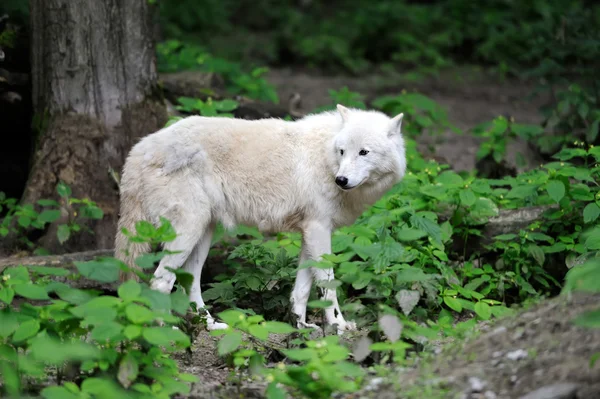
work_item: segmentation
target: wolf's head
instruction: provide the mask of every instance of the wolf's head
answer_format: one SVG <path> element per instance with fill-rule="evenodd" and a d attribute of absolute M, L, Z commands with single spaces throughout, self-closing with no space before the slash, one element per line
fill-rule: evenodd
<path fill-rule="evenodd" d="M 332 147 L 334 163 L 335 182 L 342 190 L 351 190 L 360 186 L 371 186 L 383 184 L 390 187 L 404 177 L 406 166 L 404 141 L 401 133 L 402 113 L 392 119 L 380 112 L 349 109 L 341 105 L 336 105 L 342 121 L 341 129 L 334 138 Z"/>

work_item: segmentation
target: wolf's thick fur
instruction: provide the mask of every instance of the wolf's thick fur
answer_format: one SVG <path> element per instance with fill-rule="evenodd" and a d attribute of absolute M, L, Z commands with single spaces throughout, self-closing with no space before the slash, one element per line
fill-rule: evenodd
<path fill-rule="evenodd" d="M 180 252 L 162 259 L 153 277 L 152 288 L 169 293 L 175 283 L 175 276 L 165 268 L 183 268 L 194 276 L 190 299 L 204 308 L 200 286 L 201 271 L 210 247 L 213 230 L 217 221 L 230 228 L 238 224 L 253 225 L 266 232 L 299 231 L 304 235 L 299 263 L 331 252 L 331 232 L 337 227 L 353 223 L 358 216 L 404 176 L 406 165 L 404 143 L 401 132 L 402 113 L 393 119 L 379 112 L 350 109 L 338 105 L 338 111 L 311 115 L 294 122 L 272 119 L 252 121 L 224 118 L 189 117 L 144 138 L 131 150 L 123 170 L 121 185 L 121 214 L 116 241 L 116 255 L 134 268 L 133 260 L 148 249 L 146 245 L 129 244 L 120 229 L 134 231 L 137 220 L 146 220 L 157 225 L 160 215 L 170 220 L 177 234 L 174 241 L 165 244 L 165 249 Z M 291 299 L 299 326 L 306 326 L 306 307 L 313 280 L 333 280 L 333 271 L 314 268 L 303 268 L 298 271 Z M 338 331 L 355 328 L 355 323 L 345 321 L 340 311 L 335 290 L 324 289 L 321 297 L 334 303 L 325 311 L 327 324 L 337 324 Z M 207 314 L 208 328 L 213 329 L 227 327 Z"/>

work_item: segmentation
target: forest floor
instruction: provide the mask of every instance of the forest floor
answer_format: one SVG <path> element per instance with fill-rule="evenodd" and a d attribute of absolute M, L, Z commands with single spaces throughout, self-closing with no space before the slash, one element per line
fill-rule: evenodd
<path fill-rule="evenodd" d="M 560 297 L 542 301 L 502 320 L 480 323 L 473 338 L 444 345 L 437 354 L 422 360 L 418 366 L 401 370 L 390 370 L 386 378 L 370 375 L 370 382 L 363 391 L 342 397 L 351 398 L 376 397 L 380 399 L 401 398 L 569 399 L 600 398 L 600 362 L 593 367 L 589 363 L 593 355 L 600 352 L 600 329 L 591 330 L 575 326 L 572 322 L 574 317 L 600 303 L 600 296 L 578 295 L 572 298 Z M 301 97 L 300 111 L 308 112 L 320 106 L 331 104 L 328 89 L 339 89 L 345 86 L 364 95 L 367 101 L 381 95 L 416 90 L 430 97 L 446 108 L 451 122 L 464 131 L 499 115 L 512 116 L 520 123 L 539 123 L 542 119 L 539 109 L 547 98 L 530 96 L 534 85 L 493 79 L 476 71 L 464 70 L 418 80 L 384 78 L 376 75 L 360 78 L 315 75 L 302 71 L 287 69 L 273 69 L 266 78 L 276 87 L 283 104 L 295 92 Z M 191 398 L 261 397 L 265 386 L 234 374 L 216 354 L 216 338 L 202 331 L 194 344 L 192 358 L 181 362 L 185 371 L 200 376 L 201 382 L 193 387 Z M 449 132 L 440 137 L 423 137 L 418 139 L 420 150 L 446 162 L 455 170 L 474 170 L 479 140 L 468 134 L 459 135 Z M 520 151 L 530 166 L 540 164 L 540 158 L 523 142 L 510 143 L 507 161 L 515 163 L 515 154 Z"/>

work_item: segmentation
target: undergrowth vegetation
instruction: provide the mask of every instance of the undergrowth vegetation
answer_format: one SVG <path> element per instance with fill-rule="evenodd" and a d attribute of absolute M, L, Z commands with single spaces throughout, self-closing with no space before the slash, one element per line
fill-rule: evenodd
<path fill-rule="evenodd" d="M 474 333 L 478 321 L 501 317 L 512 312 L 512 306 L 525 300 L 559 293 L 568 270 L 566 289 L 598 290 L 598 265 L 596 255 L 600 249 L 599 200 L 600 147 L 582 144 L 561 149 L 552 161 L 516 177 L 489 179 L 477 177 L 475 173 L 458 173 L 419 154 L 414 137 L 428 129 L 434 132 L 449 126 L 445 113 L 432 101 L 421 94 L 405 93 L 375 100 L 372 105 L 394 114 L 400 108 L 406 113 L 408 169 L 405 179 L 362 215 L 355 224 L 335 231 L 332 241 L 333 253 L 311 267 L 334 267 L 337 279 L 326 283 L 328 288 L 337 288 L 347 317 L 356 320 L 360 329 L 353 345 L 326 330 L 321 338 L 288 324 L 289 300 L 300 247 L 300 235 L 285 232 L 266 238 L 257 229 L 240 226 L 231 233 L 219 229 L 215 238 L 230 267 L 207 286 L 203 296 L 230 328 L 211 333 L 220 338 L 216 349 L 236 371 L 267 383 L 266 397 L 282 398 L 285 390 L 309 397 L 329 397 L 334 392 L 355 392 L 367 379 L 367 365 L 380 372 L 385 364 L 407 365 L 436 341 Z M 170 296 L 148 289 L 149 273 L 138 272 L 143 282 L 128 282 L 117 287 L 115 294 L 72 287 L 81 277 L 112 285 L 127 266 L 112 257 L 76 263 L 76 270 L 47 267 L 13 267 L 4 269 L 0 283 L 0 335 L 3 341 L 0 353 L 4 391 L 13 396 L 41 389 L 43 397 L 168 397 L 177 393 L 186 394 L 196 377 L 178 372 L 177 362 L 168 354 L 189 350 L 202 320 L 202 312 L 190 306 L 187 297 L 191 276 L 177 270 L 179 284 Z M 150 242 L 157 252 L 138 258 L 137 265 L 150 270 L 163 255 L 157 244 L 174 239 L 176 233 L 165 219 L 159 227 L 141 221 L 128 236 L 135 242 Z M 486 238 L 485 224 L 502 212 L 541 206 L 540 218 L 518 231 Z M 7 199 L 9 220 L 28 216 L 34 226 L 59 215 L 54 208 L 38 212 Z M 489 123 L 488 130 L 539 134 L 540 127 L 513 123 L 500 116 Z M 69 199 L 70 189 L 62 183 L 57 190 L 68 204 L 83 204 L 83 215 L 100 216 L 93 202 Z M 182 98 L 180 110 L 201 113 L 206 103 Z M 309 302 L 310 318 L 319 319 L 326 302 L 315 299 Z M 598 326 L 598 313 L 591 312 L 577 321 L 581 325 Z M 279 361 L 275 367 L 268 367 L 270 353 L 265 348 L 275 349 Z M 234 101 L 214 108 L 226 112 L 235 107 Z M 357 101 L 358 95 L 345 91 L 347 101 Z M 37 205 L 55 207 L 59 205 L 49 201 Z M 288 336 L 286 340 L 273 341 L 273 336 Z M 339 92 L 332 92 L 335 101 L 341 100 Z"/>

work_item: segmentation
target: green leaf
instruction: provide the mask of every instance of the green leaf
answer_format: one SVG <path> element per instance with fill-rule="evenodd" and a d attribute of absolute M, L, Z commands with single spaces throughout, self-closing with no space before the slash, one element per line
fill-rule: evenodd
<path fill-rule="evenodd" d="M 536 193 L 536 187 L 533 185 L 521 185 L 514 187 L 507 193 L 506 198 L 511 199 L 515 198 L 518 199 L 522 199 L 534 196 Z"/>
<path fill-rule="evenodd" d="M 4 270 L 3 276 L 7 278 L 6 284 L 26 283 L 30 281 L 30 277 L 29 272 L 27 268 L 23 266 L 19 266 L 15 267 L 11 267 Z"/>
<path fill-rule="evenodd" d="M 29 217 L 25 216 L 20 216 L 17 221 L 19 225 L 25 228 L 29 227 L 30 223 L 31 225 L 31 220 Z"/>
<path fill-rule="evenodd" d="M 44 223 L 51 223 L 55 221 L 60 218 L 61 214 L 60 210 L 44 210 L 39 214 L 38 219 L 40 221 Z"/>
<path fill-rule="evenodd" d="M 25 298 L 36 300 L 41 300 L 50 299 L 46 291 L 43 287 L 37 285 L 29 284 L 18 284 L 14 286 L 15 293 Z"/>
<path fill-rule="evenodd" d="M 275 382 L 271 382 L 267 387 L 266 391 L 265 392 L 266 399 L 286 399 L 286 394 L 284 390 L 277 385 L 279 384 Z"/>
<path fill-rule="evenodd" d="M 415 267 L 410 267 L 401 270 L 397 273 L 396 280 L 398 282 L 412 282 L 427 281 L 436 277 L 434 275 L 426 274 L 422 269 Z"/>
<path fill-rule="evenodd" d="M 84 290 L 76 289 L 66 286 L 68 287 L 62 287 L 55 290 L 55 291 L 59 298 L 65 301 L 76 305 L 80 305 L 87 302 L 95 297 L 91 292 Z"/>
<path fill-rule="evenodd" d="M 111 296 L 101 296 L 92 299 L 87 302 L 72 309 L 71 308 L 71 313 L 78 317 L 83 318 L 94 315 L 97 309 L 109 309 L 114 310 L 116 306 L 121 303 L 121 299 Z"/>
<path fill-rule="evenodd" d="M 85 262 L 74 262 L 77 268 L 82 275 L 89 279 L 107 283 L 116 282 L 119 278 L 119 272 L 124 265 L 122 262 L 114 258 L 99 258 L 101 259 Z"/>
<path fill-rule="evenodd" d="M 463 307 L 462 307 L 461 303 L 457 299 L 450 296 L 444 296 L 443 299 L 445 304 L 450 308 L 455 311 L 459 313 L 462 312 Z"/>
<path fill-rule="evenodd" d="M 9 336 L 16 331 L 19 326 L 17 315 L 9 309 L 0 310 L 0 338 L 4 339 Z"/>
<path fill-rule="evenodd" d="M 396 232 L 396 236 L 398 240 L 403 241 L 414 241 L 419 239 L 427 235 L 428 234 L 424 231 L 418 229 L 410 228 L 403 228 L 397 231 Z"/>
<path fill-rule="evenodd" d="M 543 250 L 539 246 L 532 244 L 531 243 L 528 247 L 528 252 L 537 262 L 542 267 L 545 261 L 545 254 Z"/>
<path fill-rule="evenodd" d="M 481 319 L 486 320 L 490 319 L 492 312 L 490 307 L 487 303 L 480 301 L 474 305 L 474 310 L 475 312 Z"/>
<path fill-rule="evenodd" d="M 42 397 L 46 399 L 78 399 L 81 397 L 79 394 L 75 394 L 63 387 L 57 386 L 49 386 L 51 387 L 44 388 L 41 392 Z"/>
<path fill-rule="evenodd" d="M 248 326 L 248 332 L 252 335 L 264 341 L 268 339 L 269 333 L 267 329 L 263 326 L 256 324 Z"/>
<path fill-rule="evenodd" d="M 133 340 L 138 337 L 142 334 L 142 327 L 137 325 L 130 325 L 126 326 L 123 332 L 124 336 L 129 340 Z"/>
<path fill-rule="evenodd" d="M 28 320 L 19 325 L 19 326 L 13 335 L 12 339 L 14 342 L 18 342 L 23 341 L 36 335 L 40 329 L 40 323 L 36 320 Z"/>
<path fill-rule="evenodd" d="M 101 208 L 100 208 L 96 206 L 90 205 L 83 208 L 82 208 L 81 212 L 81 216 L 85 218 L 97 220 L 99 220 L 103 218 L 104 214 Z"/>
<path fill-rule="evenodd" d="M 147 323 L 155 319 L 154 313 L 150 310 L 140 305 L 134 303 L 130 303 L 125 309 L 125 313 L 128 319 L 132 322 L 136 324 L 142 324 Z"/>
<path fill-rule="evenodd" d="M 170 295 L 171 299 L 172 309 L 181 315 L 185 315 L 190 306 L 190 302 L 189 297 L 183 290 L 179 289 Z"/>
<path fill-rule="evenodd" d="M 91 335 L 92 338 L 100 342 L 113 339 L 120 334 L 123 329 L 123 325 L 113 321 L 108 322 L 104 323 L 98 325 L 92 330 Z"/>
<path fill-rule="evenodd" d="M 435 242 L 442 243 L 441 234 L 441 229 L 439 225 L 435 222 L 431 220 L 421 216 L 417 215 L 410 216 L 410 221 L 413 226 L 428 233 Z"/>
<path fill-rule="evenodd" d="M 58 226 L 57 233 L 57 237 L 60 243 L 62 244 L 68 240 L 70 236 L 70 231 L 69 226 L 65 224 L 62 224 Z"/>
<path fill-rule="evenodd" d="M 227 324 L 231 326 L 234 326 L 242 320 L 244 320 L 246 316 L 241 312 L 236 310 L 225 310 L 225 311 L 218 313 L 217 316 Z"/>
<path fill-rule="evenodd" d="M 592 202 L 587 205 L 586 206 L 583 211 L 583 215 L 584 223 L 590 223 L 595 221 L 600 215 L 600 208 L 597 204 Z"/>
<path fill-rule="evenodd" d="M 444 186 L 454 186 L 456 187 L 464 185 L 464 180 L 460 175 L 453 171 L 445 171 L 436 177 L 436 183 L 440 183 Z"/>
<path fill-rule="evenodd" d="M 475 202 L 477 198 L 474 193 L 471 189 L 465 189 L 461 191 L 460 190 L 459 194 L 461 205 L 468 207 L 472 206 Z"/>
<path fill-rule="evenodd" d="M 216 110 L 220 111 L 221 112 L 225 112 L 232 111 L 238 108 L 239 105 L 237 101 L 229 99 L 223 99 L 225 100 L 218 101 L 214 101 L 213 104 Z"/>
<path fill-rule="evenodd" d="M 584 244 L 584 247 L 588 250 L 600 250 L 600 229 L 596 228 L 592 231 L 592 232 L 587 238 Z"/>
<path fill-rule="evenodd" d="M 60 267 L 37 266 L 30 266 L 30 268 L 31 272 L 40 275 L 62 276 L 66 276 L 72 273 L 68 270 Z"/>
<path fill-rule="evenodd" d="M 63 182 L 61 182 L 57 185 L 56 189 L 59 196 L 63 197 L 63 198 L 71 196 L 72 192 L 71 193 L 71 188 Z"/>
<path fill-rule="evenodd" d="M 169 330 L 176 331 L 179 330 L 174 330 L 170 327 L 147 327 L 143 329 L 143 338 L 151 344 L 159 346 L 165 346 L 170 345 L 171 341 L 171 335 Z"/>
<path fill-rule="evenodd" d="M 149 302 L 149 308 L 156 312 L 167 312 L 171 310 L 171 299 L 170 295 L 165 294 L 156 290 L 150 288 L 146 286 L 143 286 L 141 296 Z"/>
<path fill-rule="evenodd" d="M 515 234 L 510 233 L 508 234 L 503 234 L 493 237 L 497 240 L 504 241 L 509 241 L 514 239 L 518 236 Z"/>
<path fill-rule="evenodd" d="M 155 267 L 155 263 L 161 260 L 165 255 L 162 251 L 158 253 L 148 253 L 138 256 L 135 260 L 136 265 L 137 265 L 144 269 L 149 269 Z"/>
<path fill-rule="evenodd" d="M 547 185 L 546 189 L 550 197 L 557 203 L 559 203 L 562 198 L 564 197 L 565 193 L 565 187 L 563 182 L 558 180 L 550 180 Z"/>
<path fill-rule="evenodd" d="M 55 206 L 57 207 L 61 205 L 56 201 L 54 200 L 45 199 L 41 199 L 37 201 L 38 204 L 42 206 Z"/>
<path fill-rule="evenodd" d="M 0 287 L 0 300 L 8 305 L 10 305 L 11 304 L 15 294 L 15 291 L 10 287 L 1 286 L 3 287 Z"/>
<path fill-rule="evenodd" d="M 574 320 L 574 324 L 582 327 L 593 328 L 600 328 L 600 309 L 584 312 Z"/>
<path fill-rule="evenodd" d="M 126 301 L 132 301 L 140 297 L 141 291 L 141 287 L 139 283 L 134 280 L 129 280 L 119 286 L 118 291 L 118 296 Z"/>
<path fill-rule="evenodd" d="M 296 328 L 286 323 L 274 321 L 268 321 L 264 323 L 264 327 L 271 333 L 284 334 L 291 333 L 297 330 L 296 329 Z"/>
<path fill-rule="evenodd" d="M 2 375 L 3 384 L 4 390 L 8 392 L 8 397 L 20 397 L 21 385 L 21 377 L 18 372 L 17 368 L 7 361 L 0 360 L 0 375 Z"/>
<path fill-rule="evenodd" d="M 82 342 L 66 342 L 51 338 L 43 333 L 31 339 L 29 348 L 33 357 L 39 361 L 57 365 L 69 360 L 87 360 L 98 359 L 100 356 L 100 351 L 96 346 Z"/>
<path fill-rule="evenodd" d="M 312 359 L 316 357 L 317 355 L 315 350 L 311 348 L 305 348 L 301 349 L 296 349 L 282 350 L 283 354 L 290 359 L 296 361 L 307 361 Z"/>
<path fill-rule="evenodd" d="M 221 356 L 231 353 L 238 349 L 242 343 L 242 336 L 240 332 L 236 331 L 232 331 L 226 333 L 219 341 L 217 346 L 218 348 L 218 354 Z"/>

